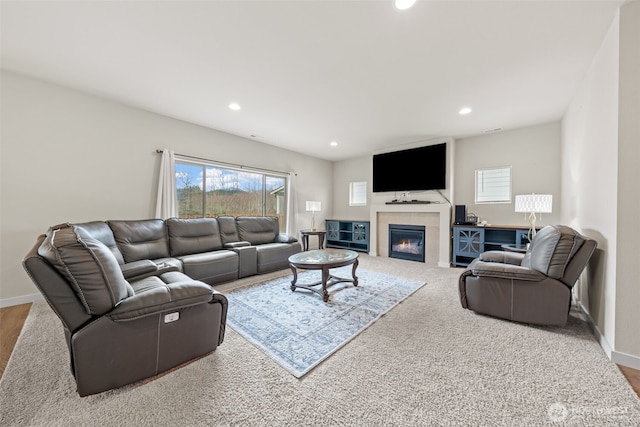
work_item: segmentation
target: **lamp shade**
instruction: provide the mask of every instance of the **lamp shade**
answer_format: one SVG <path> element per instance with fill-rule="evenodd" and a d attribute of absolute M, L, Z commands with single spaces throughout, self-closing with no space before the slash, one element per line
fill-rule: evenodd
<path fill-rule="evenodd" d="M 544 213 L 552 213 L 552 195 L 548 194 L 527 194 L 525 195 L 515 195 L 515 212 Z"/>
<path fill-rule="evenodd" d="M 317 212 L 319 212 L 321 209 L 321 202 L 319 201 L 306 201 L 306 211 Z"/>

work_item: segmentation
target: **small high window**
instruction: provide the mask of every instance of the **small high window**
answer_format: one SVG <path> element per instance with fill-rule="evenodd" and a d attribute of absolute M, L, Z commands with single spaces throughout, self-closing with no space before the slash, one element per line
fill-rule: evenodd
<path fill-rule="evenodd" d="M 367 181 L 361 181 L 357 182 L 349 182 L 349 206 L 366 206 L 367 202 Z"/>
<path fill-rule="evenodd" d="M 475 204 L 492 203 L 511 203 L 511 166 L 508 167 L 502 167 L 479 169 L 476 170 L 475 179 Z"/>

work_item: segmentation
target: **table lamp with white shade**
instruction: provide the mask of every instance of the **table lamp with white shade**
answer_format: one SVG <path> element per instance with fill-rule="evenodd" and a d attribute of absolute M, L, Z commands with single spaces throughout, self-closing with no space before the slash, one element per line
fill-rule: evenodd
<path fill-rule="evenodd" d="M 528 236 L 530 242 L 531 242 L 536 233 L 535 225 L 537 218 L 536 213 L 552 213 L 552 195 L 548 194 L 527 194 L 523 195 L 515 195 L 515 212 L 529 213 L 528 218 L 530 225 Z"/>
<path fill-rule="evenodd" d="M 316 212 L 319 212 L 321 209 L 321 202 L 319 201 L 306 201 L 306 211 L 308 211 L 312 212 L 312 213 L 311 231 L 316 231 L 315 218 Z"/>

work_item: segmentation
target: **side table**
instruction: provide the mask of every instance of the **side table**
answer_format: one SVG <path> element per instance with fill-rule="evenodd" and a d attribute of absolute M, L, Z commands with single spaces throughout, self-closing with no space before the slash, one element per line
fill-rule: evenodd
<path fill-rule="evenodd" d="M 301 230 L 300 232 L 302 237 L 303 251 L 308 251 L 309 241 L 309 236 L 312 235 L 318 236 L 318 249 L 324 249 L 324 243 L 326 231 L 322 230 Z"/>

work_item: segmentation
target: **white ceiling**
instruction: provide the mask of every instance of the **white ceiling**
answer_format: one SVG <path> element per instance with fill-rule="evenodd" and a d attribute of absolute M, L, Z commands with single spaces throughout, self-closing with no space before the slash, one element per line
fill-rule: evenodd
<path fill-rule="evenodd" d="M 494 128 L 510 129 L 560 119 L 589 66 L 622 0 L 486 1 L 419 1 L 410 11 L 395 11 L 390 0 L 359 1 L 225 1 L 1 1 L 2 67 L 109 98 L 136 107 L 324 159 L 341 160 L 436 137 L 477 135 Z M 467 117 L 457 113 L 463 105 L 474 109 Z M 232 111 L 227 107 L 232 101 L 241 104 L 242 111 Z M 335 148 L 328 145 L 333 139 L 340 144 Z"/>

